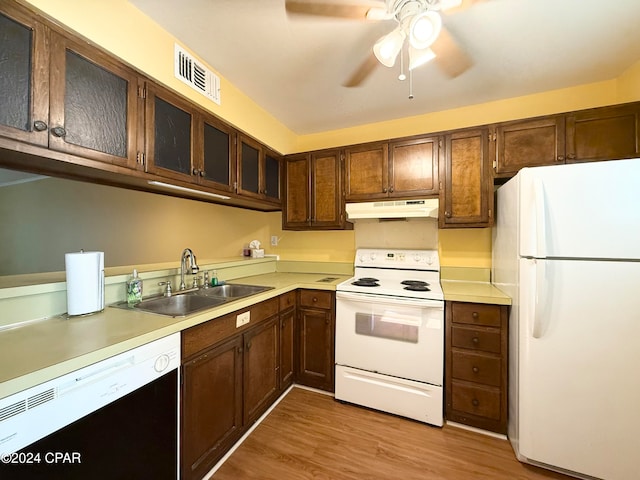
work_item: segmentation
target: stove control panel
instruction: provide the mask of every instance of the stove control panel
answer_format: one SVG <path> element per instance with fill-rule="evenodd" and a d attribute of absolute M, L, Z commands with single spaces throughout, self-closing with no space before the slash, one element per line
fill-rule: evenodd
<path fill-rule="evenodd" d="M 371 249 L 358 249 L 356 253 L 355 266 L 379 267 L 394 268 L 413 268 L 435 270 L 439 270 L 439 265 L 438 254 L 436 250 L 393 250 Z"/>

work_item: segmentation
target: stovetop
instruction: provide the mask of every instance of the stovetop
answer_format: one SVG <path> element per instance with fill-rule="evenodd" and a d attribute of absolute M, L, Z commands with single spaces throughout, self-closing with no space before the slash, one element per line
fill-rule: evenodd
<path fill-rule="evenodd" d="M 359 249 L 356 253 L 354 277 L 341 283 L 336 287 L 338 291 L 420 299 L 443 300 L 443 295 L 440 284 L 439 261 L 437 251 L 431 250 L 407 250 Z"/>

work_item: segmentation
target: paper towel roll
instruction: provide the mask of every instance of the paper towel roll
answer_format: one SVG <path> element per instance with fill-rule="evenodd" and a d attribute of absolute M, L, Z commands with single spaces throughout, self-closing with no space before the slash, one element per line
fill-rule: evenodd
<path fill-rule="evenodd" d="M 69 253 L 65 254 L 65 260 L 67 291 L 67 310 L 69 315 L 80 315 L 100 311 L 104 309 L 104 252 L 82 252 Z"/>

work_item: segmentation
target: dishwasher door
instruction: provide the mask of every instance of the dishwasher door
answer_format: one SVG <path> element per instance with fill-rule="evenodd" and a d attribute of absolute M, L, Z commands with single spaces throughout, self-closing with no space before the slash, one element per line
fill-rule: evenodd
<path fill-rule="evenodd" d="M 131 479 L 135 478 L 178 479 L 178 446 L 179 364 L 180 360 L 179 333 L 129 351 L 7 398 L 0 400 L 0 478 L 15 479 Z"/>

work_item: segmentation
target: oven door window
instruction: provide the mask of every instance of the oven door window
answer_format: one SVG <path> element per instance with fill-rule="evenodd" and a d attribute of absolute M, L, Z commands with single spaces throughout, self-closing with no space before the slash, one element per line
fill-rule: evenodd
<path fill-rule="evenodd" d="M 359 335 L 364 335 L 405 342 L 412 343 L 418 343 L 419 335 L 420 318 L 416 320 L 415 316 L 407 315 L 390 309 L 384 311 L 380 314 L 355 312 L 355 333 Z"/>

